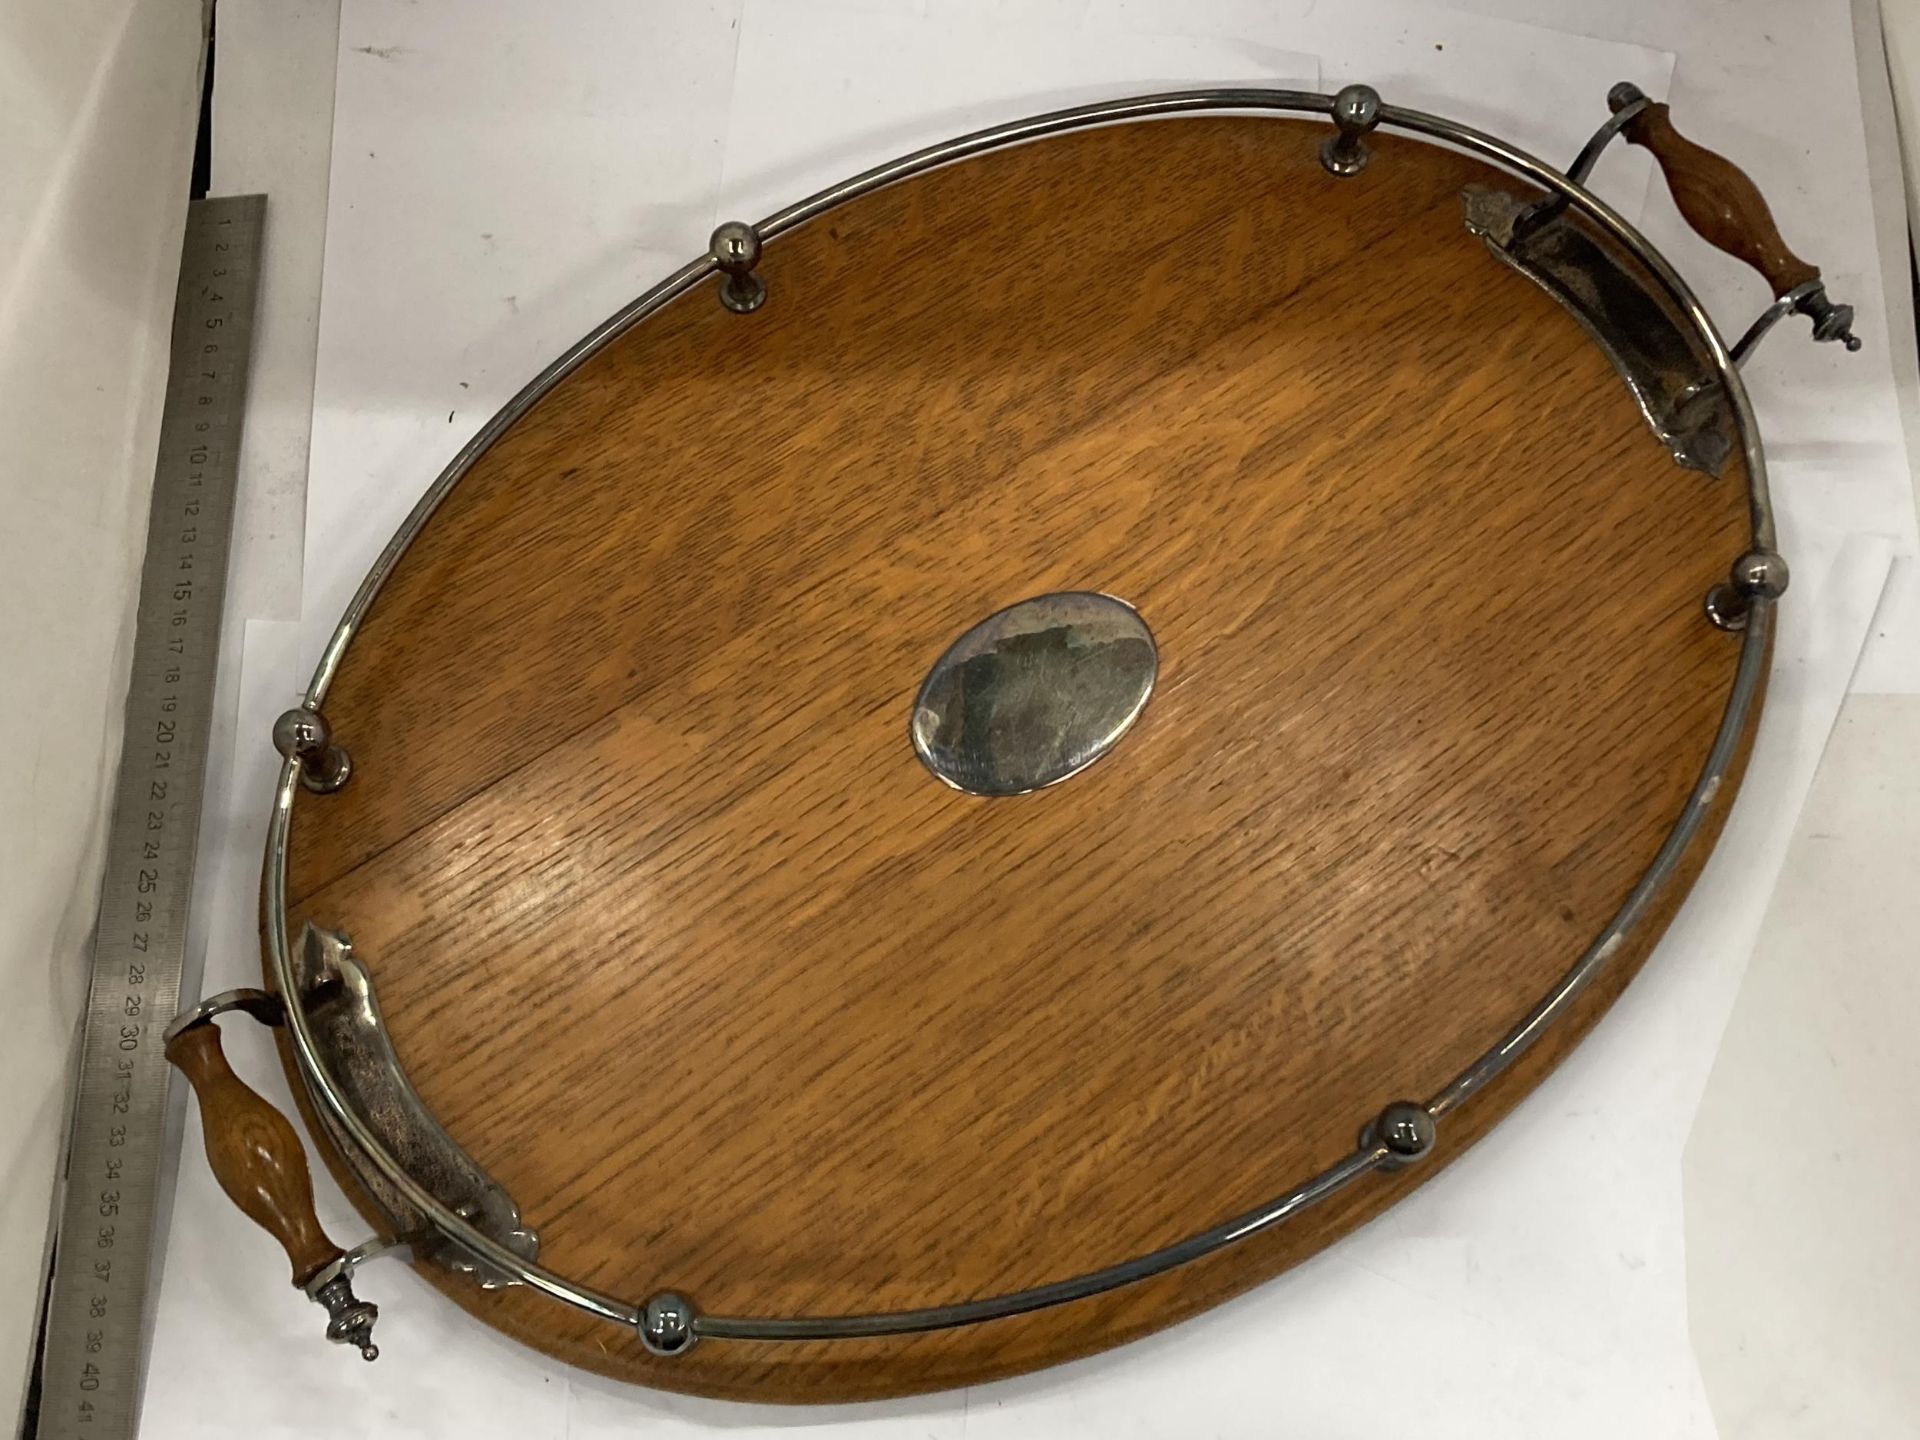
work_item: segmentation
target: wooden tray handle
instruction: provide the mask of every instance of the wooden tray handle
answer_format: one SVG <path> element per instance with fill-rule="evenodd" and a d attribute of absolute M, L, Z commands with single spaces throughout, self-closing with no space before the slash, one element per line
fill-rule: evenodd
<path fill-rule="evenodd" d="M 291 1263 L 293 1284 L 303 1288 L 320 1272 L 343 1258 L 344 1251 L 327 1236 L 316 1214 L 314 1193 L 304 1149 L 291 1124 L 264 1098 L 236 1075 L 223 1051 L 218 1028 L 208 1019 L 180 1030 L 165 1043 L 166 1058 L 186 1075 L 199 1098 L 208 1162 L 221 1187 L 238 1208 L 281 1244 Z"/>
<path fill-rule="evenodd" d="M 1766 202 L 1753 180 L 1732 161 L 1684 137 L 1672 124 L 1668 104 L 1650 101 L 1621 127 L 1624 139 L 1649 151 L 1662 169 L 1678 209 L 1692 228 L 1709 243 L 1754 267 L 1766 280 L 1777 298 L 1820 277 L 1819 268 L 1797 257 L 1785 243 Z M 1608 98 L 1616 112 L 1640 97 L 1638 91 L 1622 85 Z"/>

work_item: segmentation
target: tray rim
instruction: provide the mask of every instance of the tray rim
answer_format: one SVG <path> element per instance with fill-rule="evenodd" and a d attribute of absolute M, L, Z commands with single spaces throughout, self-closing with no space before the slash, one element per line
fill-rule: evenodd
<path fill-rule="evenodd" d="M 1170 1245 L 1101 1269 L 1016 1292 L 912 1310 L 831 1316 L 743 1317 L 699 1314 L 685 1298 L 664 1288 L 637 1305 L 584 1287 L 516 1253 L 445 1204 L 417 1181 L 351 1106 L 315 1038 L 306 993 L 296 979 L 287 915 L 287 868 L 292 806 L 304 778 L 300 759 L 286 757 L 276 786 L 266 845 L 261 895 L 269 974 L 284 1003 L 287 1046 L 320 1122 L 352 1167 L 370 1166 L 449 1244 L 536 1293 L 636 1332 L 650 1353 L 683 1354 L 698 1340 L 807 1341 L 895 1336 L 976 1324 L 1086 1299 L 1182 1266 L 1267 1229 L 1370 1172 L 1400 1168 L 1432 1153 L 1440 1119 L 1507 1069 L 1583 992 L 1667 889 L 1739 759 L 1742 743 L 1764 687 L 1778 588 L 1749 593 L 1738 664 L 1709 754 L 1673 827 L 1621 906 L 1566 972 L 1522 1018 L 1438 1093 L 1425 1101 L 1399 1100 L 1364 1124 L 1353 1152 L 1270 1201 Z M 1544 190 L 1578 211 L 1635 258 L 1684 318 L 1730 404 L 1747 471 L 1751 553 L 1778 559 L 1764 455 L 1751 404 L 1731 353 L 1711 318 L 1670 263 L 1628 222 L 1577 180 L 1498 138 L 1441 116 L 1380 103 L 1378 124 L 1458 148 Z M 1205 88 L 1147 95 L 1054 111 L 963 135 L 876 166 L 773 213 L 751 231 L 767 241 L 875 190 L 995 150 L 1095 127 L 1199 115 L 1339 116 L 1338 97 L 1315 92 L 1252 88 Z M 370 567 L 323 650 L 300 707 L 316 715 L 357 631 L 393 570 L 462 476 L 548 391 L 628 330 L 709 279 L 735 273 L 711 250 L 666 277 L 588 332 L 531 380 L 468 441 L 434 480 Z"/>

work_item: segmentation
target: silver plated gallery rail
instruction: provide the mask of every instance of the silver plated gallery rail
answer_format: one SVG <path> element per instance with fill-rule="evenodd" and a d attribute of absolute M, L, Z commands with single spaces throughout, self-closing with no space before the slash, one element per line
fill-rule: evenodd
<path fill-rule="evenodd" d="M 1499 1076 L 1575 1003 L 1670 884 L 1736 761 L 1741 738 L 1761 690 L 1777 598 L 1784 585 L 1758 432 L 1738 369 L 1712 321 L 1674 269 L 1631 225 L 1581 183 L 1594 158 L 1583 151 L 1575 179 L 1499 139 L 1438 116 L 1385 104 L 1364 86 L 1332 95 L 1269 89 L 1200 89 L 1087 105 L 982 130 L 878 166 L 750 225 L 723 225 L 708 253 L 688 263 L 580 339 L 523 389 L 458 452 L 376 560 L 324 650 L 303 703 L 309 725 L 289 724 L 267 843 L 263 898 L 270 963 L 285 1003 L 288 1037 L 314 1103 L 355 1167 L 398 1195 L 450 1244 L 490 1271 L 632 1331 L 657 1355 L 681 1354 L 699 1340 L 799 1341 L 899 1335 L 990 1321 L 1081 1300 L 1176 1268 L 1262 1232 L 1371 1173 L 1398 1169 L 1432 1153 L 1443 1117 Z M 1336 175 L 1353 175 L 1367 164 L 1367 134 L 1379 126 L 1437 140 L 1475 155 L 1546 192 L 1549 204 L 1573 213 L 1636 261 L 1680 318 L 1730 408 L 1749 483 L 1750 545 L 1706 606 L 1711 619 L 1736 635 L 1741 653 L 1715 738 L 1684 810 L 1625 902 L 1552 988 L 1480 1057 L 1432 1097 L 1397 1102 L 1366 1123 L 1352 1152 L 1252 1210 L 1162 1248 L 1095 1271 L 1024 1290 L 925 1308 L 865 1314 L 768 1317 L 706 1314 L 667 1287 L 638 1302 L 597 1292 L 516 1253 L 429 1193 L 355 1111 L 317 1036 L 298 977 L 287 917 L 288 837 L 293 804 L 303 787 L 323 790 L 345 759 L 333 753 L 319 713 L 348 646 L 399 560 L 462 476 L 538 399 L 618 336 L 709 279 L 719 278 L 722 303 L 745 316 L 767 298 L 756 268 L 763 245 L 844 203 L 933 169 L 1001 148 L 1097 126 L 1235 112 L 1329 117 L 1336 124 L 1321 160 Z"/>

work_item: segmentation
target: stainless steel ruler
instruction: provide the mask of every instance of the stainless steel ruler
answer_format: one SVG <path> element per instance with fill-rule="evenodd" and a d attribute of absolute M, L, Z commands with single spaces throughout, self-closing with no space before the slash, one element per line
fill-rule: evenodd
<path fill-rule="evenodd" d="M 194 201 L 189 209 L 138 610 L 121 761 L 110 828 L 44 1324 L 37 1390 L 37 1440 L 126 1440 L 135 1433 L 144 1360 L 149 1276 L 169 1077 L 161 1033 L 178 1008 L 227 572 L 265 199 L 244 195 Z"/>

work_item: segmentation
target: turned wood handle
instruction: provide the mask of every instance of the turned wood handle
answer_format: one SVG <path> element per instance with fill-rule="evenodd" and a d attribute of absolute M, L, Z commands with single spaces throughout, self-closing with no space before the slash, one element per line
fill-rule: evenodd
<path fill-rule="evenodd" d="M 293 1284 L 303 1286 L 321 1269 L 342 1257 L 343 1251 L 325 1234 L 316 1214 L 313 1189 L 303 1146 L 289 1122 L 270 1103 L 237 1076 L 224 1053 L 217 1027 L 211 1021 L 189 1026 L 165 1045 L 166 1058 L 186 1075 L 199 1098 L 208 1163 L 223 1190 L 244 1213 L 281 1243 L 291 1261 Z"/>
<path fill-rule="evenodd" d="M 1684 137 L 1673 126 L 1667 104 L 1652 101 L 1623 125 L 1621 133 L 1631 143 L 1647 149 L 1661 167 L 1679 211 L 1695 231 L 1714 246 L 1754 267 L 1768 281 L 1776 298 L 1820 276 L 1819 269 L 1796 256 L 1784 242 L 1768 206 L 1752 179 L 1730 160 Z"/>

